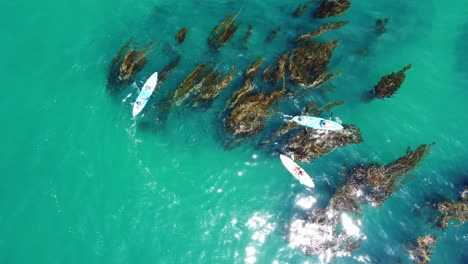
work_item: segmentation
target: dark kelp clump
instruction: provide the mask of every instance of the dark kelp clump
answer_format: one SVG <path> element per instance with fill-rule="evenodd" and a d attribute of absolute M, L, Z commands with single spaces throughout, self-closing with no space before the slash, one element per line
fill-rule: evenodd
<path fill-rule="evenodd" d="M 235 92 L 231 97 L 226 106 L 228 109 L 228 115 L 224 122 L 226 130 L 239 139 L 248 137 L 258 133 L 265 128 L 265 120 L 271 116 L 270 110 L 270 106 L 279 99 L 283 97 L 285 89 L 283 88 L 279 90 L 268 93 L 261 92 L 257 93 L 252 93 L 256 86 L 253 82 L 247 79 L 242 87 Z"/>
<path fill-rule="evenodd" d="M 268 34 L 265 40 L 266 42 L 270 42 L 274 40 L 277 36 L 280 31 L 281 31 L 281 27 L 279 26 L 277 27 L 272 31 Z"/>
<path fill-rule="evenodd" d="M 271 65 L 270 65 L 265 69 L 263 73 L 263 77 L 264 81 L 266 81 L 272 84 L 272 85 L 276 85 L 279 80 L 285 77 L 286 64 L 288 59 L 289 53 L 285 51 L 280 57 L 276 63 L 277 64 Z"/>
<path fill-rule="evenodd" d="M 125 43 L 115 56 L 112 61 L 109 69 L 108 80 L 108 88 L 116 88 L 121 86 L 125 84 L 130 84 L 133 80 L 136 74 L 144 67 L 147 62 L 146 56 L 153 51 L 152 40 L 145 46 L 141 48 L 136 48 L 131 46 L 132 38 L 126 43 Z"/>
<path fill-rule="evenodd" d="M 182 28 L 182 30 L 181 28 L 177 34 L 176 34 L 175 38 L 178 43 L 182 43 L 185 39 L 187 33 L 187 29 L 186 28 Z"/>
<path fill-rule="evenodd" d="M 326 18 L 332 16 L 338 16 L 345 12 L 350 6 L 351 4 L 349 0 L 324 0 L 319 7 L 314 13 L 314 17 L 317 18 Z"/>
<path fill-rule="evenodd" d="M 379 35 L 383 34 L 386 30 L 386 26 L 389 20 L 388 18 L 380 19 L 380 18 L 376 20 L 376 33 Z"/>
<path fill-rule="evenodd" d="M 253 26 L 249 24 L 248 27 L 248 28 L 243 38 L 243 44 L 246 45 L 250 37 L 253 32 Z"/>
<path fill-rule="evenodd" d="M 412 260 L 419 264 L 427 264 L 430 262 L 430 258 L 432 253 L 432 249 L 435 245 L 437 239 L 436 235 L 431 234 L 429 235 L 423 236 L 418 238 L 417 243 L 412 242 L 410 245 L 410 250 L 409 248 L 408 252 Z"/>
<path fill-rule="evenodd" d="M 404 156 L 391 163 L 384 165 L 374 164 L 372 163 L 368 165 L 361 164 L 353 168 L 348 174 L 348 178 L 346 184 L 338 195 L 346 197 L 344 200 L 353 201 L 351 207 L 355 206 L 355 201 L 359 201 L 377 207 L 381 205 L 388 198 L 395 192 L 401 188 L 411 177 L 407 174 L 416 167 L 429 152 L 432 148 L 434 143 L 428 145 L 423 144 L 413 151 L 411 151 Z"/>
<path fill-rule="evenodd" d="M 296 18 L 302 15 L 307 9 L 314 0 L 309 0 L 308 2 L 304 4 L 300 4 L 293 13 L 292 16 Z"/>
<path fill-rule="evenodd" d="M 391 193 L 390 189 L 394 191 L 399 188 L 398 185 L 404 182 L 397 179 L 397 175 L 403 175 L 414 169 L 417 165 L 428 152 L 432 146 L 433 145 L 422 145 L 415 150 L 395 161 L 386 165 L 381 165 L 359 166 L 347 173 L 345 169 L 339 186 L 333 195 L 328 206 L 324 209 L 312 212 L 307 219 L 294 221 L 290 227 L 289 239 L 290 243 L 301 250 L 304 254 L 318 256 L 329 261 L 338 256 L 349 255 L 350 252 L 360 247 L 360 243 L 365 237 L 360 231 L 351 233 L 344 231 L 342 226 L 345 221 L 348 225 L 352 224 L 356 225 L 355 221 L 350 217 L 353 215 L 359 215 L 362 209 L 362 205 L 370 202 L 374 206 L 380 205 Z M 422 239 L 420 245 L 432 245 L 430 239 Z M 411 248 L 416 252 L 417 247 Z M 380 179 L 384 183 L 377 183 Z M 372 197 L 372 195 L 377 195 L 377 197 Z"/>
<path fill-rule="evenodd" d="M 234 13 L 232 13 L 222 21 L 219 25 L 214 28 L 208 40 L 208 43 L 211 50 L 217 50 L 226 44 L 233 36 L 240 24 L 235 22 L 236 17 Z"/>
<path fill-rule="evenodd" d="M 164 67 L 158 76 L 158 83 L 159 85 L 163 83 L 172 72 L 178 65 L 180 61 L 181 56 L 179 55 L 177 55 L 173 60 L 169 62 L 169 64 Z"/>
<path fill-rule="evenodd" d="M 379 82 L 372 90 L 372 94 L 379 99 L 388 98 L 395 94 L 402 84 L 406 76 L 404 72 L 411 68 L 411 64 L 409 64 L 400 71 L 396 73 L 392 73 L 388 75 L 382 77 Z"/>
<path fill-rule="evenodd" d="M 439 229 L 445 230 L 449 221 L 453 220 L 458 221 L 459 225 L 463 224 L 468 221 L 468 196 L 467 198 L 468 189 L 464 189 L 461 194 L 460 200 L 456 201 L 447 200 L 442 202 L 437 205 L 438 215 L 437 225 Z"/>
<path fill-rule="evenodd" d="M 289 80 L 293 85 L 305 88 L 315 89 L 338 75 L 340 73 L 330 74 L 327 68 L 332 52 L 337 46 L 339 42 L 337 41 L 331 41 L 323 44 L 311 41 L 303 41 L 291 51 L 288 63 Z"/>
<path fill-rule="evenodd" d="M 196 97 L 191 107 L 196 107 L 201 105 L 204 109 L 208 108 L 213 102 L 216 98 L 224 89 L 228 87 L 234 78 L 235 77 L 236 69 L 235 65 L 232 66 L 232 71 L 228 74 L 222 78 L 222 74 L 218 73 L 214 74 L 216 77 L 211 80 L 206 82 L 202 87 Z"/>
<path fill-rule="evenodd" d="M 281 143 L 283 152 L 289 155 L 294 155 L 296 159 L 305 162 L 310 162 L 316 158 L 332 151 L 340 147 L 352 144 L 357 144 L 363 142 L 359 128 L 352 125 L 343 125 L 344 129 L 341 131 L 325 131 L 306 128 L 302 128 L 283 141 L 286 141 L 285 145 Z"/>
<path fill-rule="evenodd" d="M 305 34 L 302 35 L 298 37 L 298 41 L 310 40 L 310 39 L 318 36 L 328 31 L 334 30 L 338 29 L 342 27 L 348 23 L 348 21 L 339 21 L 337 22 L 328 22 L 322 25 L 315 31 Z"/>

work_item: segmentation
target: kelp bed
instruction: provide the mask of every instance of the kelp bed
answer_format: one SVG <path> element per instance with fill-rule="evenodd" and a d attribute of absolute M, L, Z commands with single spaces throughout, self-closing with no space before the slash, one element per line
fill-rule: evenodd
<path fill-rule="evenodd" d="M 187 108 L 193 110 L 207 110 L 224 91 L 228 97 L 218 117 L 226 133 L 234 143 L 228 146 L 236 146 L 246 139 L 264 132 L 263 138 L 257 146 L 275 154 L 279 152 L 289 155 L 302 162 L 310 162 L 339 148 L 352 144 L 359 144 L 364 141 L 359 128 L 352 124 L 343 124 L 343 131 L 323 131 L 302 127 L 293 122 L 285 122 L 280 125 L 270 123 L 271 117 L 280 111 L 278 105 L 298 100 L 322 87 L 341 73 L 331 70 L 329 64 L 334 51 L 340 44 L 340 40 L 318 41 L 317 37 L 326 32 L 341 29 L 348 21 L 331 21 L 323 23 L 313 31 L 301 34 L 269 64 L 265 65 L 265 57 L 257 57 L 240 75 L 238 66 L 234 64 L 224 67 L 218 61 L 201 62 L 175 87 L 168 90 L 154 108 L 163 113 L 163 121 L 174 108 Z M 359 164 L 348 170 L 344 170 L 341 179 L 326 208 L 311 210 L 307 218 L 298 220 L 291 224 L 288 240 L 305 254 L 323 257 L 329 260 L 349 253 L 358 248 L 365 237 L 361 234 L 355 236 L 345 233 L 340 226 L 347 215 L 360 215 L 364 205 L 379 207 L 411 178 L 410 174 L 431 150 L 434 143 L 426 145 L 422 145 L 391 163 L 385 164 Z M 129 39 L 119 50 L 110 64 L 108 76 L 108 89 L 117 90 L 133 82 L 136 75 L 142 70 L 154 48 L 152 41 L 140 48 L 133 45 L 133 39 Z M 207 47 L 212 53 L 216 53 L 233 39 L 240 26 L 239 13 L 231 13 L 215 26 L 207 40 Z M 437 205 L 438 216 L 437 227 L 444 231 L 450 221 L 455 220 L 462 224 L 468 220 L 467 190 L 458 201 L 443 201 Z M 399 71 L 384 76 L 369 92 L 372 97 L 381 99 L 392 97 L 403 84 L 410 64 Z M 339 16 L 349 9 L 351 2 L 346 0 L 323 0 L 309 16 L 319 19 Z M 408 253 L 417 263 L 427 263 L 436 240 L 436 235 L 428 235 L 411 244 Z M 313 101 L 296 114 L 319 116 L 346 102 L 342 101 L 327 102 L 324 106 Z M 160 73 L 160 86 L 178 66 L 183 56 L 177 55 Z M 295 19 L 307 12 L 314 0 L 310 0 L 298 5 L 291 15 Z M 277 26 L 271 31 L 265 33 L 265 46 L 282 33 L 281 26 Z M 187 27 L 181 27 L 175 35 L 175 44 L 182 45 L 189 31 Z M 249 24 L 242 38 L 242 44 L 245 49 L 249 44 L 248 40 L 254 32 L 254 25 Z M 383 34 L 389 20 L 385 18 L 376 20 L 375 29 L 377 34 Z M 269 125 L 274 127 L 265 132 Z"/>

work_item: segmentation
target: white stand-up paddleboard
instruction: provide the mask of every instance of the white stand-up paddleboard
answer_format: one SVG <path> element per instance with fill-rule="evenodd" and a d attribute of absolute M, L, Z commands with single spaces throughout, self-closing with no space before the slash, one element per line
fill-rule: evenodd
<path fill-rule="evenodd" d="M 284 155 L 280 154 L 280 158 L 283 164 L 286 168 L 294 177 L 300 181 L 300 183 L 310 188 L 314 188 L 314 183 L 312 179 L 305 171 L 305 170 L 301 168 L 298 164 L 288 157 Z"/>
<path fill-rule="evenodd" d="M 316 129 L 328 130 L 335 131 L 339 131 L 343 129 L 343 126 L 333 121 L 317 117 L 309 116 L 296 116 L 291 119 L 301 125 L 309 127 Z"/>
<path fill-rule="evenodd" d="M 157 84 L 158 80 L 158 72 L 154 72 L 150 77 L 145 83 L 133 106 L 133 112 L 132 110 L 133 117 L 134 117 L 140 113 L 145 106 L 154 90 Z"/>

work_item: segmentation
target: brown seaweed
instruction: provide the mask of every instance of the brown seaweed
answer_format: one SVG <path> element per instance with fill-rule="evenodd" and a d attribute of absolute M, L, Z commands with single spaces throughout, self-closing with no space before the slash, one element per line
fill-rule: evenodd
<path fill-rule="evenodd" d="M 432 253 L 432 248 L 435 246 L 437 239 L 436 235 L 432 234 L 424 236 L 418 238 L 416 243 L 414 243 L 414 242 L 410 244 L 410 250 L 408 250 L 408 252 L 412 260 L 419 264 L 427 264 L 430 262 L 430 258 Z"/>
<path fill-rule="evenodd" d="M 372 94 L 379 99 L 388 98 L 395 94 L 398 90 L 402 84 L 406 77 L 405 72 L 406 71 L 411 68 L 411 64 L 409 64 L 400 71 L 396 73 L 392 73 L 388 75 L 382 77 L 379 82 L 372 90 Z"/>
<path fill-rule="evenodd" d="M 281 31 L 281 27 L 279 26 L 277 27 L 272 31 L 268 34 L 265 40 L 266 42 L 270 42 L 274 40 L 277 36 L 280 31 Z"/>
<path fill-rule="evenodd" d="M 300 4 L 295 10 L 292 15 L 295 19 L 296 18 L 302 15 L 307 9 L 314 0 L 309 0 L 308 2 L 304 4 Z"/>
<path fill-rule="evenodd" d="M 244 76 L 247 79 L 253 79 L 258 73 L 260 68 L 264 61 L 264 57 L 259 57 L 250 65 L 249 66 L 247 70 L 245 71 Z"/>
<path fill-rule="evenodd" d="M 362 142 L 362 139 L 359 128 L 352 125 L 343 125 L 344 129 L 341 131 L 326 131 L 304 128 L 294 133 L 283 141 L 287 141 L 282 148 L 283 152 L 289 155 L 294 155 L 299 160 L 303 162 L 310 162 L 314 159 L 340 147 L 350 144 L 357 144 Z"/>
<path fill-rule="evenodd" d="M 187 29 L 186 28 L 182 28 L 182 30 L 181 28 L 177 34 L 176 34 L 175 38 L 178 43 L 182 43 L 185 39 L 187 33 Z"/>
<path fill-rule="evenodd" d="M 317 18 L 326 18 L 332 16 L 338 16 L 342 14 L 349 8 L 351 4 L 349 0 L 324 0 L 319 7 L 314 13 L 314 17 Z"/>
<path fill-rule="evenodd" d="M 247 78 L 243 86 L 231 96 L 226 106 L 229 110 L 228 116 L 225 120 L 225 126 L 228 132 L 229 132 L 237 138 L 243 138 L 251 136 L 258 133 L 264 129 L 266 125 L 265 124 L 266 119 L 270 117 L 270 106 L 279 99 L 283 98 L 285 90 L 284 87 L 278 90 L 267 93 L 261 92 L 253 94 L 253 90 L 256 86 Z"/>
<path fill-rule="evenodd" d="M 335 192 L 326 208 L 313 213 L 310 217 L 304 220 L 295 221 L 290 228 L 289 238 L 291 243 L 296 245 L 304 254 L 309 255 L 319 256 L 330 260 L 339 255 L 351 252 L 359 247 L 361 240 L 365 237 L 360 232 L 352 234 L 338 230 L 339 225 L 342 223 L 342 219 L 345 214 L 349 220 L 349 215 L 359 214 L 362 210 L 362 205 L 367 203 L 368 200 L 382 202 L 382 196 L 379 192 L 374 190 L 376 187 L 389 186 L 394 192 L 396 184 L 390 183 L 389 178 L 394 178 L 398 175 L 405 174 L 414 169 L 430 149 L 432 145 L 422 145 L 412 152 L 391 163 L 386 165 L 357 166 L 360 168 L 365 168 L 363 172 L 357 174 L 353 168 L 349 175 L 344 168 L 340 184 Z M 427 247 L 432 247 L 435 242 L 435 237 L 425 237 L 418 239 L 418 245 L 413 244 L 411 250 L 418 259 L 427 259 L 425 258 L 419 258 L 421 248 L 425 254 L 423 256 L 430 256 L 430 252 Z M 368 199 L 373 195 L 378 194 L 379 197 Z M 376 174 L 383 174 L 387 177 L 376 176 Z M 379 179 L 385 181 L 382 183 L 376 183 Z"/>
<path fill-rule="evenodd" d="M 178 65 L 180 61 L 181 56 L 179 55 L 178 55 L 171 61 L 170 61 L 168 65 L 163 68 L 163 69 L 158 76 L 159 76 L 158 80 L 159 78 L 158 84 L 162 84 L 172 72 Z"/>
<path fill-rule="evenodd" d="M 154 48 L 152 47 L 153 41 L 151 41 L 145 46 L 141 48 L 137 48 L 131 47 L 131 43 L 133 39 L 132 38 L 124 44 L 114 57 L 112 61 L 109 69 L 108 80 L 108 88 L 115 88 L 125 84 L 130 84 L 133 80 L 136 74 L 143 69 L 147 62 L 146 56 L 152 52 Z"/>
<path fill-rule="evenodd" d="M 208 65 L 204 64 L 200 64 L 195 67 L 195 68 L 184 80 L 178 87 L 175 91 L 174 96 L 174 102 L 176 105 L 180 105 L 183 101 L 189 97 L 191 93 L 195 92 L 200 88 L 201 88 L 200 82 L 202 78 L 205 73 L 206 68 L 207 69 Z"/>
<path fill-rule="evenodd" d="M 243 38 L 243 44 L 246 45 L 250 37 L 253 32 L 253 26 L 249 24 L 248 27 L 248 28 Z"/>
<path fill-rule="evenodd" d="M 327 69 L 327 68 L 331 55 L 332 51 L 336 48 L 339 43 L 338 41 L 331 41 L 324 44 L 311 41 L 303 41 L 300 45 L 293 49 L 289 58 L 288 64 L 289 80 L 293 85 L 314 89 L 337 76 L 340 73 L 330 74 Z"/>
<path fill-rule="evenodd" d="M 412 176 L 407 174 L 415 168 L 429 152 L 432 148 L 434 143 L 428 145 L 423 144 L 413 151 L 411 151 L 404 156 L 391 163 L 384 165 L 374 164 L 372 163 L 368 165 L 361 164 L 353 168 L 350 172 L 342 195 L 353 196 L 355 197 L 349 197 L 349 200 L 357 200 L 357 199 L 363 203 L 368 203 L 375 207 L 382 205 L 384 201 L 403 186 Z"/>
<path fill-rule="evenodd" d="M 234 78 L 236 71 L 236 67 L 234 64 L 232 67 L 232 71 L 219 81 L 218 81 L 222 76 L 221 74 L 217 73 L 215 78 L 208 82 L 203 86 L 195 99 L 194 103 L 191 105 L 194 107 L 201 105 L 205 108 L 209 107 L 219 94 L 226 88 L 227 88 Z"/>
<path fill-rule="evenodd" d="M 221 23 L 214 28 L 208 40 L 208 43 L 211 50 L 217 50 L 226 44 L 234 35 L 236 31 L 240 24 L 235 22 L 236 17 L 234 13 L 232 13 L 226 17 Z"/>
<path fill-rule="evenodd" d="M 310 39 L 318 36 L 328 31 L 334 30 L 338 29 L 342 27 L 348 23 L 348 21 L 340 21 L 338 22 L 328 22 L 322 25 L 315 31 L 305 34 L 302 35 L 298 37 L 298 41 L 310 40 Z"/>
<path fill-rule="evenodd" d="M 285 76 L 286 65 L 288 58 L 289 54 L 290 53 L 286 52 L 282 54 L 278 60 L 275 65 L 271 65 L 266 68 L 263 73 L 263 78 L 265 81 L 269 81 L 272 85 L 276 85 L 280 79 L 284 78 Z"/>
<path fill-rule="evenodd" d="M 388 18 L 380 19 L 380 18 L 376 20 L 376 32 L 378 35 L 383 34 L 386 30 L 386 26 L 389 21 L 389 19 Z"/>
<path fill-rule="evenodd" d="M 461 225 L 468 221 L 468 200 L 467 196 L 468 190 L 466 187 L 461 193 L 459 201 L 453 201 L 449 200 L 441 202 L 437 206 L 438 214 L 437 227 L 443 230 L 447 229 L 448 222 L 453 220 L 458 222 Z"/>

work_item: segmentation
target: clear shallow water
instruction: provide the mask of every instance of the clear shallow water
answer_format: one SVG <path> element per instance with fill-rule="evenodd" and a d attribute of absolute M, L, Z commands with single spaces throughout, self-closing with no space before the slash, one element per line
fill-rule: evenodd
<path fill-rule="evenodd" d="M 291 99 L 281 104 L 287 111 L 298 111 L 310 100 L 345 100 L 345 104 L 333 110 L 335 116 L 361 128 L 364 143 L 344 147 L 303 166 L 315 178 L 316 188 L 308 192 L 290 176 L 276 157 L 254 146 L 257 137 L 230 151 L 224 151 L 222 126 L 217 117 L 226 99 L 241 80 L 241 73 L 257 56 L 266 56 L 266 64 L 291 47 L 290 40 L 313 29 L 322 22 L 310 18 L 310 10 L 296 21 L 290 17 L 297 5 L 284 1 L 256 2 L 247 0 L 238 18 L 242 24 L 232 41 L 216 54 L 209 53 L 206 40 L 214 26 L 230 12 L 239 10 L 242 4 L 237 1 L 179 1 L 175 3 L 156 1 L 122 1 L 82 1 L 78 3 L 46 2 L 9 2 L 3 4 L 1 28 L 4 36 L 0 53 L 4 90 L 0 100 L 3 144 L 0 166 L 3 181 L 0 187 L 0 262 L 5 263 L 242 263 L 255 261 L 259 263 L 291 263 L 316 262 L 317 258 L 304 256 L 296 249 L 290 248 L 285 239 L 290 221 L 305 214 L 297 203 L 299 198 L 313 196 L 317 201 L 315 206 L 325 206 L 338 182 L 342 163 L 390 162 L 403 155 L 407 147 L 435 141 L 436 145 L 414 173 L 417 177 L 378 208 L 364 208 L 360 229 L 368 237 L 352 256 L 335 259 L 336 263 L 356 262 L 359 257 L 371 263 L 382 262 L 409 261 L 401 245 L 430 232 L 440 235 L 432 257 L 434 263 L 466 263 L 468 244 L 468 226 L 450 227 L 443 233 L 432 230 L 425 216 L 414 216 L 413 211 L 424 199 L 438 195 L 456 198 L 460 185 L 468 181 L 464 162 L 467 157 L 465 101 L 467 95 L 468 71 L 464 58 L 468 9 L 463 1 L 429 1 L 422 5 L 405 1 L 354 1 L 351 8 L 341 17 L 326 20 L 349 20 L 349 24 L 340 30 L 322 35 L 321 40 L 340 39 L 341 43 L 333 54 L 330 67 L 343 73 L 329 84 L 335 87 L 332 93 L 317 91 L 292 105 Z M 215 62 L 227 71 L 235 63 L 240 75 L 207 112 L 193 112 L 179 107 L 154 131 L 145 129 L 140 120 L 131 120 L 131 103 L 141 85 L 152 72 L 165 66 L 175 53 L 183 56 L 180 65 L 160 89 L 161 93 L 175 88 L 195 65 L 202 62 Z M 149 62 L 137 76 L 135 84 L 127 87 L 116 97 L 110 96 L 105 90 L 107 68 L 113 56 L 130 36 L 142 45 L 154 37 L 157 48 L 149 57 Z M 366 103 L 360 99 L 384 74 L 401 69 L 410 62 L 412 66 L 400 91 L 391 99 Z M 378 38 L 373 34 L 375 18 L 390 17 L 386 33 Z M 174 35 L 184 25 L 189 30 L 183 45 L 174 45 Z M 246 49 L 240 43 L 249 23 L 255 27 Z M 281 25 L 280 35 L 271 43 L 264 43 L 266 34 Z M 367 56 L 358 55 L 362 49 L 367 49 Z M 131 92 L 129 100 L 121 102 Z"/>

